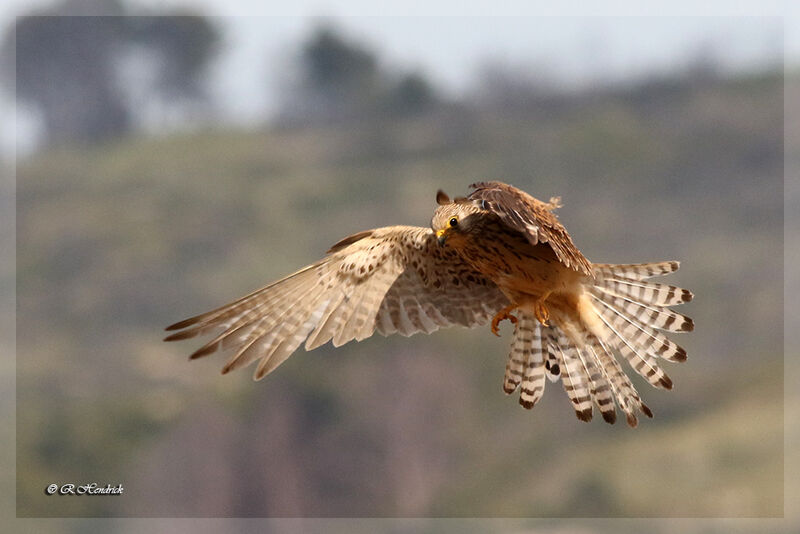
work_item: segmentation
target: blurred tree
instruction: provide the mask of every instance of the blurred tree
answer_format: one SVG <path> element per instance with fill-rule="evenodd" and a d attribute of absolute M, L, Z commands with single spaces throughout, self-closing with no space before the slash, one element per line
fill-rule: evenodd
<path fill-rule="evenodd" d="M 104 16 L 96 17 L 31 15 L 18 18 L 14 27 L 7 35 L 2 47 L 3 80 L 16 80 L 16 98 L 32 104 L 41 112 L 48 142 L 59 143 L 71 138 L 92 141 L 115 136 L 127 131 L 130 125 L 130 117 L 119 92 L 113 85 L 108 74 L 112 67 L 114 55 L 122 44 L 121 33 L 123 18 Z"/>
<path fill-rule="evenodd" d="M 387 106 L 390 113 L 397 115 L 414 115 L 422 113 L 431 109 L 438 103 L 438 98 L 434 89 L 428 80 L 420 72 L 413 72 L 403 76 L 397 84 L 390 92 L 387 99 Z"/>
<path fill-rule="evenodd" d="M 158 57 L 156 83 L 154 88 L 163 98 L 171 100 L 195 99 L 204 97 L 203 77 L 204 69 L 216 50 L 219 40 L 218 32 L 205 17 L 186 12 L 172 14 L 168 16 L 150 16 L 130 17 L 130 41 L 153 51 Z"/>
<path fill-rule="evenodd" d="M 303 59 L 306 69 L 306 74 L 312 87 L 322 92 L 332 89 L 357 86 L 374 80 L 377 74 L 377 61 L 374 54 L 354 43 L 348 42 L 329 27 L 319 27 L 303 49 Z"/>
<path fill-rule="evenodd" d="M 368 110 L 372 111 L 379 90 L 380 78 L 377 59 L 375 54 L 360 44 L 347 40 L 330 26 L 324 25 L 315 29 L 309 38 L 302 46 L 299 59 L 300 76 L 299 91 L 291 91 L 289 105 L 291 118 L 305 120 L 340 120 L 362 115 Z"/>
<path fill-rule="evenodd" d="M 298 79 L 290 85 L 284 96 L 282 115 L 291 122 L 325 122 L 384 117 L 387 112 L 392 115 L 413 115 L 432 109 L 439 99 L 433 86 L 420 72 L 414 72 L 404 75 L 397 81 L 382 67 L 375 52 L 356 42 L 349 40 L 328 23 L 314 29 L 301 48 L 298 57 Z"/>
<path fill-rule="evenodd" d="M 118 0 L 68 0 L 50 9 L 20 17 L 5 37 L 0 50 L 3 85 L 6 90 L 15 91 L 18 100 L 31 104 L 42 116 L 45 140 L 49 145 L 70 142 L 94 142 L 119 136 L 131 130 L 141 102 L 131 102 L 131 92 L 170 102 L 201 98 L 201 76 L 217 41 L 217 31 L 202 17 L 179 14 L 160 17 L 131 17 Z M 150 84 L 143 78 L 134 76 L 123 79 L 124 57 L 137 47 L 144 47 L 152 53 L 141 56 L 157 66 L 152 67 L 154 83 Z M 103 16 L 83 16 L 99 13 Z"/>

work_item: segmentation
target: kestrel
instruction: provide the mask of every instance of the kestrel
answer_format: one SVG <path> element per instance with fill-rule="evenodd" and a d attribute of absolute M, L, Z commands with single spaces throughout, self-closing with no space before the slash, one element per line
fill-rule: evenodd
<path fill-rule="evenodd" d="M 617 404 L 631 427 L 638 425 L 637 412 L 653 417 L 615 357 L 619 354 L 654 387 L 671 389 L 672 383 L 657 360 L 686 361 L 686 352 L 661 331 L 682 332 L 694 330 L 692 320 L 668 308 L 692 300 L 692 292 L 677 287 L 648 281 L 650 277 L 666 275 L 679 269 L 676 261 L 640 264 L 593 264 L 579 251 L 553 212 L 561 204 L 557 198 L 545 203 L 512 186 L 499 182 L 482 182 L 471 185 L 470 196 L 451 199 L 440 190 L 430 228 L 403 226 L 383 227 L 354 234 L 333 245 L 324 258 L 280 280 L 220 308 L 171 325 L 166 330 L 179 330 L 164 340 L 181 340 L 217 331 L 217 335 L 190 356 L 192 360 L 221 350 L 231 352 L 222 374 L 259 360 L 254 378 L 262 379 L 290 356 L 303 342 L 307 351 L 331 341 L 337 347 L 352 340 L 362 341 L 377 331 L 383 335 L 429 333 L 453 325 L 473 327 L 489 324 L 496 335 L 499 322 L 509 318 L 515 325 L 502 388 L 508 395 L 520 388 L 519 404 L 530 410 L 543 395 L 547 379 L 561 381 L 579 420 L 590 421 L 594 403 L 605 421 L 614 423 Z"/>

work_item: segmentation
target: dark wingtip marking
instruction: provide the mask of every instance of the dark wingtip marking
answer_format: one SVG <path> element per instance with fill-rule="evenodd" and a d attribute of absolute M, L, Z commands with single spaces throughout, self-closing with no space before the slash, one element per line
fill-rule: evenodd
<path fill-rule="evenodd" d="M 688 357 L 686 351 L 682 348 L 680 348 L 672 358 L 675 361 L 680 362 L 684 362 L 686 361 Z"/>
<path fill-rule="evenodd" d="M 641 410 L 647 417 L 652 419 L 653 417 L 653 413 L 648 406 L 643 403 L 641 403 Z"/>
<path fill-rule="evenodd" d="M 578 419 L 585 422 L 588 422 L 592 420 L 592 410 L 593 409 L 589 408 L 581 411 L 576 410 L 575 412 Z"/>
<path fill-rule="evenodd" d="M 608 412 L 604 412 L 603 411 L 602 416 L 605 422 L 609 424 L 615 424 L 616 420 L 616 411 L 610 411 Z"/>
<path fill-rule="evenodd" d="M 198 320 L 198 318 L 190 318 L 176 323 L 166 327 L 164 331 L 169 331 L 182 329 L 188 326 L 195 324 Z"/>
<path fill-rule="evenodd" d="M 629 412 L 626 416 L 627 424 L 632 428 L 636 428 L 638 425 L 638 420 L 634 414 L 630 413 Z"/>
<path fill-rule="evenodd" d="M 526 400 L 520 398 L 519 403 L 522 407 L 529 410 L 533 408 L 536 403 L 532 401 Z"/>
<path fill-rule="evenodd" d="M 694 323 L 692 319 L 688 318 L 687 317 L 685 321 L 684 322 L 680 327 L 681 331 L 690 332 L 694 330 Z"/>
<path fill-rule="evenodd" d="M 557 376 L 560 375 L 560 369 L 559 364 L 556 363 L 551 366 L 550 371 L 552 374 Z"/>
<path fill-rule="evenodd" d="M 694 298 L 694 294 L 690 291 L 684 289 L 681 297 L 683 302 L 690 302 Z"/>
<path fill-rule="evenodd" d="M 663 388 L 667 390 L 671 390 L 673 387 L 673 383 L 671 379 L 666 375 L 659 380 L 659 385 Z"/>
<path fill-rule="evenodd" d="M 188 339 L 197 336 L 198 332 L 193 330 L 188 330 L 186 331 L 178 332 L 170 335 L 164 338 L 163 341 L 176 341 Z"/>
<path fill-rule="evenodd" d="M 218 348 L 219 343 L 211 345 L 202 347 L 190 355 L 189 359 L 192 360 L 214 353 Z"/>
<path fill-rule="evenodd" d="M 508 395 L 512 393 L 516 390 L 517 386 L 516 384 L 512 386 L 504 384 L 503 389 L 504 393 Z"/>

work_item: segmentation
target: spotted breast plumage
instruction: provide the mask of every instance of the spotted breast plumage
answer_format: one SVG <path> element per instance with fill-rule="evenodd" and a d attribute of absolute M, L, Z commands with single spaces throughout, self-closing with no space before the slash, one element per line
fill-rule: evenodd
<path fill-rule="evenodd" d="M 514 329 L 502 387 L 508 395 L 520 388 L 519 404 L 530 409 L 541 399 L 547 381 L 561 381 L 579 420 L 590 421 L 594 405 L 607 423 L 615 422 L 617 405 L 631 427 L 638 424 L 637 412 L 653 417 L 616 358 L 619 354 L 654 387 L 671 389 L 673 383 L 660 367 L 659 360 L 685 361 L 687 352 L 662 333 L 692 331 L 693 320 L 668 308 L 692 300 L 692 294 L 684 289 L 648 280 L 678 270 L 676 261 L 640 264 L 593 264 L 579 251 L 553 211 L 561 204 L 558 198 L 545 203 L 512 186 L 499 182 L 473 183 L 469 196 L 452 199 L 440 190 L 430 228 L 403 226 L 383 227 L 354 234 L 336 243 L 324 258 L 284 278 L 220 308 L 171 325 L 167 342 L 213 333 L 217 335 L 191 355 L 192 360 L 218 351 L 230 352 L 223 374 L 258 360 L 254 378 L 261 379 L 288 358 L 303 343 L 307 351 L 329 342 L 337 347 L 352 340 L 361 341 L 374 333 L 410 335 L 456 325 L 471 327 L 489 324 L 496 335 L 500 321 L 511 319 Z"/>

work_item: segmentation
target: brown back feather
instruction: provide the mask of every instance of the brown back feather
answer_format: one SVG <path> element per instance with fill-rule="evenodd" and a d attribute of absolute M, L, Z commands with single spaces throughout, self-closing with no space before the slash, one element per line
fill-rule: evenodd
<path fill-rule="evenodd" d="M 557 203 L 545 203 L 510 185 L 497 181 L 473 183 L 469 188 L 476 189 L 468 196 L 469 200 L 478 202 L 482 208 L 498 216 L 503 224 L 524 234 L 531 244 L 548 243 L 560 261 L 568 267 L 594 277 L 592 263 L 575 247 L 571 238 L 552 210 L 558 207 Z"/>

